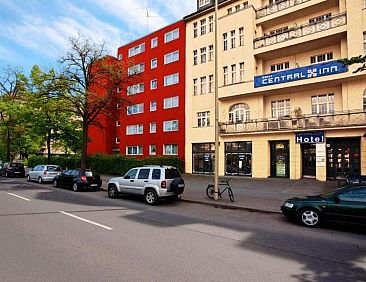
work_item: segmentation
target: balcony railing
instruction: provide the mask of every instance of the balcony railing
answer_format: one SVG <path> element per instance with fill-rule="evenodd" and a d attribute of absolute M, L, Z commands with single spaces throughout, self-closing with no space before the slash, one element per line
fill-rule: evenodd
<path fill-rule="evenodd" d="M 292 7 L 303 3 L 306 2 L 311 1 L 309 0 L 283 0 L 283 1 L 266 6 L 261 8 L 257 10 L 256 14 L 256 18 L 258 19 L 268 15 L 274 14 L 275 13 Z"/>
<path fill-rule="evenodd" d="M 308 24 L 302 25 L 297 27 L 293 27 L 283 32 L 270 35 L 266 35 L 262 37 L 254 39 L 253 44 L 254 42 L 254 49 L 255 49 L 283 42 L 289 40 L 301 37 L 320 32 L 341 26 L 346 25 L 347 23 L 346 13 L 342 13 L 331 17 L 325 20 L 319 22 Z"/>
<path fill-rule="evenodd" d="M 247 122 L 231 123 L 220 123 L 220 133 L 223 134 L 248 133 L 258 133 L 276 131 L 296 131 L 310 129 L 342 128 L 343 127 L 366 127 L 366 111 L 358 110 L 359 111 L 336 112 L 331 114 L 319 115 L 306 115 L 298 117 L 285 117 L 278 119 L 263 119 L 251 120 Z"/>

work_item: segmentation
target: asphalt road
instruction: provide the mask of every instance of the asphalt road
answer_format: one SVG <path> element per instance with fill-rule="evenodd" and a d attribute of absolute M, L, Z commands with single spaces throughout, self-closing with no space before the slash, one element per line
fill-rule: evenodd
<path fill-rule="evenodd" d="M 12 179 L 0 178 L 0 281 L 112 281 L 366 281 L 366 232 L 360 228 L 331 226 L 315 229 L 306 228 L 290 222 L 281 215 L 276 215 L 221 209 L 203 205 L 180 202 L 163 202 L 157 207 L 146 206 L 141 199 L 127 197 L 114 200 L 107 198 L 106 192 L 75 192 L 46 185 L 28 183 L 23 179 Z"/>

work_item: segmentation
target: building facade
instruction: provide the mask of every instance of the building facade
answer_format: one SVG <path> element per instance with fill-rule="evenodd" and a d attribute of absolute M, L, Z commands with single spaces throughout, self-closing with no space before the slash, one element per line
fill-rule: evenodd
<path fill-rule="evenodd" d="M 115 114 L 109 118 L 101 118 L 101 124 L 106 126 L 102 128 L 93 127 L 90 131 L 91 142 L 89 147 L 89 154 L 98 153 L 104 153 L 108 154 L 115 153 L 123 155 L 138 157 L 159 156 L 176 156 L 184 160 L 185 138 L 185 21 L 179 21 L 123 46 L 118 49 L 117 60 L 123 60 L 127 63 L 128 73 L 135 76 L 134 83 L 128 86 L 126 90 L 118 88 L 116 90 L 124 100 L 128 101 L 127 105 L 116 104 Z"/>
<path fill-rule="evenodd" d="M 218 87 L 220 132 L 219 143 L 219 174 L 264 178 L 271 177 L 284 177 L 292 179 L 311 177 L 321 180 L 340 178 L 348 174 L 366 174 L 366 90 L 366 72 L 353 73 L 355 66 L 346 67 L 337 60 L 365 54 L 366 50 L 366 3 L 362 0 L 260 0 L 238 1 L 220 1 L 218 15 Z M 197 12 L 185 17 L 186 25 L 186 140 L 185 160 L 187 173 L 213 173 L 215 156 L 214 139 L 215 104 L 214 95 L 214 0 L 197 0 Z"/>

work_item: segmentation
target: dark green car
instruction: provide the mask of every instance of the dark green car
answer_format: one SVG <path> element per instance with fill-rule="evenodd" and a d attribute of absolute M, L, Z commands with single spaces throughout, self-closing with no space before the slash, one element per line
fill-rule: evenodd
<path fill-rule="evenodd" d="M 343 222 L 366 225 L 366 186 L 361 187 L 344 187 L 329 192 L 322 195 L 291 198 L 285 201 L 281 208 L 283 214 L 291 218 L 299 221 L 304 225 L 310 227 L 316 227 L 324 221 L 330 221 Z"/>

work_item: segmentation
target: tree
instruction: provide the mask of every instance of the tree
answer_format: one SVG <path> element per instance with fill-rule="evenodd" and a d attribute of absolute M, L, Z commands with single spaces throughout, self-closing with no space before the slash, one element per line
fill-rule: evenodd
<path fill-rule="evenodd" d="M 366 55 L 361 55 L 353 57 L 352 57 L 349 59 L 343 59 L 339 61 L 348 66 L 350 66 L 356 64 L 362 64 L 352 73 L 356 73 L 361 72 L 366 70 Z"/>
<path fill-rule="evenodd" d="M 98 121 L 98 117 L 102 115 L 109 116 L 115 111 L 117 103 L 125 105 L 128 101 L 122 98 L 117 92 L 117 88 L 123 90 L 135 79 L 135 75 L 128 75 L 127 70 L 127 64 L 112 57 L 106 55 L 105 43 L 99 44 L 94 43 L 89 39 L 79 35 L 77 38 L 73 37 L 69 39 L 70 49 L 59 61 L 63 67 L 63 74 L 68 82 L 68 92 L 64 96 L 72 103 L 72 111 L 81 119 L 82 127 L 82 144 L 81 167 L 85 169 L 86 163 L 88 140 L 88 130 L 89 126 L 94 125 L 101 126 Z"/>

